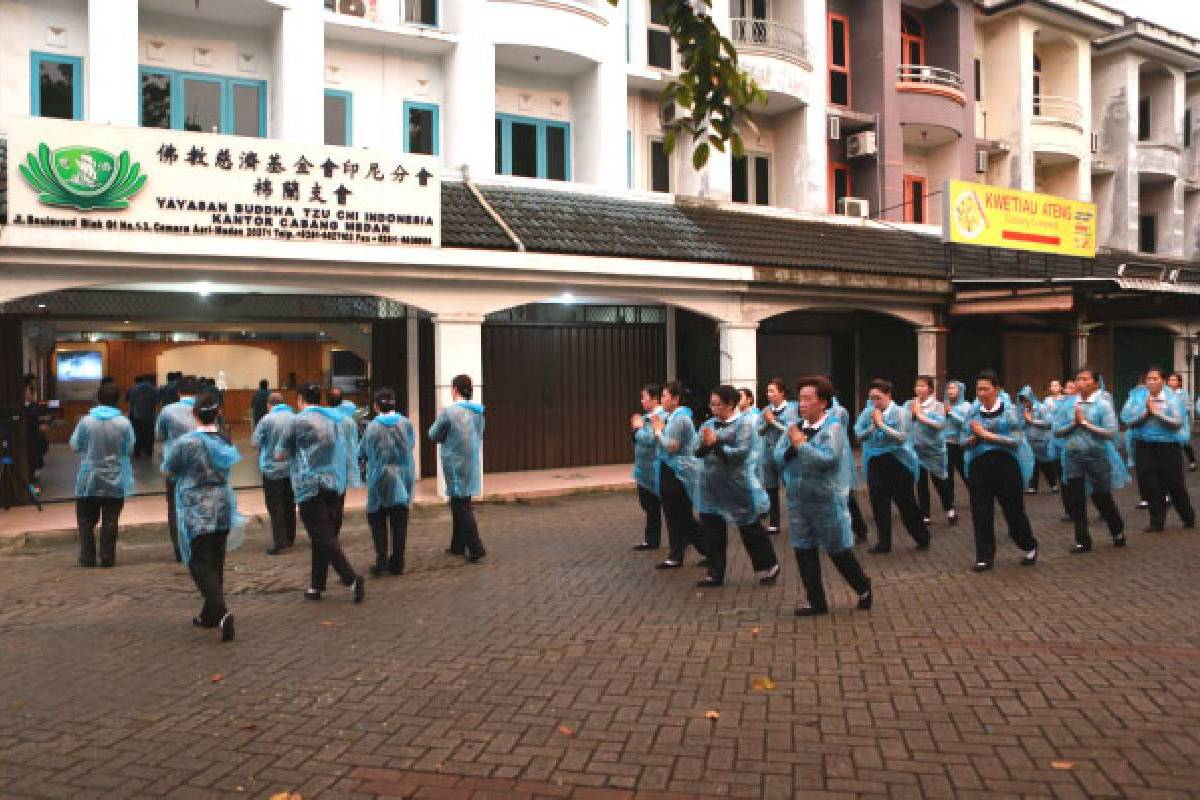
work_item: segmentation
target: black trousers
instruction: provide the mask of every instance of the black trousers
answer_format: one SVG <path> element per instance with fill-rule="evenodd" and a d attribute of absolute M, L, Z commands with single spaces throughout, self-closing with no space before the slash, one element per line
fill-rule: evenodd
<path fill-rule="evenodd" d="M 321 489 L 315 495 L 299 504 L 299 513 L 310 539 L 312 549 L 311 588 L 322 593 L 326 588 L 328 571 L 331 565 L 344 585 L 349 586 L 357 576 L 340 545 L 337 515 L 337 509 L 345 498 L 332 490 Z"/>
<path fill-rule="evenodd" d="M 857 541 L 866 541 L 869 529 L 867 523 L 857 500 L 857 492 L 851 488 L 848 494 L 848 506 L 851 519 L 851 526 Z"/>
<path fill-rule="evenodd" d="M 967 481 L 965 469 L 965 454 L 962 445 L 955 443 L 947 443 L 947 448 L 949 471 L 948 478 L 952 483 L 954 473 L 957 472 L 964 483 Z"/>
<path fill-rule="evenodd" d="M 639 503 L 646 516 L 643 543 L 655 548 L 659 547 L 661 542 L 662 516 L 662 504 L 658 495 L 641 486 L 637 486 Z"/>
<path fill-rule="evenodd" d="M 1137 475 L 1140 485 L 1144 490 L 1144 497 L 1150 504 L 1150 524 L 1154 527 L 1164 527 L 1168 497 L 1184 524 L 1195 524 L 1195 514 L 1184 478 L 1182 449 L 1179 444 L 1135 441 L 1135 459 Z"/>
<path fill-rule="evenodd" d="M 344 517 L 345 496 L 344 492 L 337 494 L 333 510 L 335 522 L 336 530 L 339 535 L 343 525 Z"/>
<path fill-rule="evenodd" d="M 828 607 L 822 579 L 819 549 L 815 548 L 807 549 L 795 549 L 794 551 L 800 576 L 804 586 L 809 606 L 818 611 L 827 611 Z M 827 554 L 843 578 L 852 588 L 857 595 L 862 596 L 870 591 L 871 585 L 856 557 L 853 548 Z"/>
<path fill-rule="evenodd" d="M 223 578 L 228 530 L 223 530 L 197 536 L 191 541 L 191 560 L 189 564 L 189 571 L 203 599 L 203 604 L 199 617 L 204 625 L 216 626 L 227 612 L 223 592 Z"/>
<path fill-rule="evenodd" d="M 276 548 L 288 547 L 294 544 L 296 534 L 297 522 L 296 506 L 290 477 L 276 479 L 264 478 L 263 485 L 265 504 L 270 518 L 273 544 Z"/>
<path fill-rule="evenodd" d="M 1065 483 L 1070 486 L 1071 517 L 1074 523 L 1076 543 L 1090 548 L 1092 544 L 1086 507 L 1086 477 L 1080 476 Z M 1111 492 L 1093 491 L 1092 496 L 1093 503 L 1108 527 L 1111 536 L 1116 537 L 1124 533 L 1124 524 Z"/>
<path fill-rule="evenodd" d="M 1187 459 L 1187 463 L 1193 467 L 1196 463 L 1196 457 L 1194 448 L 1190 441 L 1182 446 L 1183 454 Z"/>
<path fill-rule="evenodd" d="M 1061 480 L 1059 461 L 1037 461 L 1029 483 L 1029 488 L 1036 490 L 1039 488 L 1039 480 L 1040 476 L 1045 475 L 1048 487 L 1053 488 L 1058 487 Z"/>
<path fill-rule="evenodd" d="M 84 566 L 94 566 L 97 562 L 97 549 L 94 531 L 98 521 L 100 524 L 99 563 L 104 566 L 111 566 L 115 560 L 115 549 L 118 535 L 119 519 L 124 503 L 124 498 L 90 497 L 79 497 L 76 502 L 76 511 L 80 550 L 79 563 Z"/>
<path fill-rule="evenodd" d="M 665 464 L 660 464 L 660 497 L 668 531 L 669 545 L 668 559 L 681 563 L 690 543 L 702 556 L 706 554 L 703 534 L 699 523 L 694 515 L 691 500 L 684 486 L 679 480 L 672 469 Z"/>
<path fill-rule="evenodd" d="M 153 456 L 155 419 L 142 419 L 130 417 L 131 424 L 135 435 L 135 443 L 132 454 L 134 458 L 143 455 L 149 457 Z"/>
<path fill-rule="evenodd" d="M 930 542 L 930 533 L 924 522 L 914 494 L 914 482 L 912 473 L 894 456 L 886 454 L 871 458 L 868 467 L 868 484 L 871 506 L 877 530 L 879 547 L 888 549 L 892 546 L 891 505 L 895 503 L 907 532 L 920 546 Z"/>
<path fill-rule="evenodd" d="M 381 569 L 385 567 L 397 575 L 404 570 L 408 517 L 408 506 L 382 507 L 366 515 L 371 532 L 376 554 L 376 566 Z M 391 549 L 389 558 L 389 542 Z"/>
<path fill-rule="evenodd" d="M 168 512 L 168 526 L 169 536 L 173 549 L 175 559 L 177 563 L 182 563 L 182 558 L 180 550 L 178 535 L 178 525 L 175 492 L 176 481 L 172 478 L 167 476 L 166 481 L 166 493 Z"/>
<path fill-rule="evenodd" d="M 1024 507 L 1024 483 L 1016 459 L 1004 452 L 990 451 L 973 460 L 968 485 L 976 546 L 976 561 L 992 564 L 995 559 L 996 545 L 994 524 L 995 504 L 1000 506 L 1013 541 L 1024 553 L 1036 549 L 1038 545 Z"/>
<path fill-rule="evenodd" d="M 469 558 L 478 558 L 485 554 L 473 509 L 472 498 L 468 497 L 451 497 L 449 500 L 452 517 L 452 536 L 450 548 L 455 554 L 462 554 Z"/>
<path fill-rule="evenodd" d="M 767 515 L 767 523 L 770 528 L 777 530 L 780 528 L 781 515 L 781 496 L 783 489 L 779 486 L 774 487 L 766 487 L 765 490 L 769 498 L 770 506 Z"/>
<path fill-rule="evenodd" d="M 702 513 L 700 518 L 704 539 L 704 552 L 708 559 L 708 575 L 714 579 L 723 582 L 727 564 L 727 525 L 723 516 Z M 771 540 L 764 530 L 760 520 L 756 520 L 752 523 L 739 527 L 739 533 L 755 572 L 763 572 L 777 565 L 778 561 Z"/>
<path fill-rule="evenodd" d="M 943 512 L 954 508 L 955 503 L 953 477 L 953 471 L 949 472 L 945 479 L 938 478 L 930 474 L 926 468 L 922 467 L 917 482 L 917 491 L 918 505 L 923 518 L 928 519 L 931 515 L 931 496 L 929 484 L 931 480 L 941 501 Z"/>

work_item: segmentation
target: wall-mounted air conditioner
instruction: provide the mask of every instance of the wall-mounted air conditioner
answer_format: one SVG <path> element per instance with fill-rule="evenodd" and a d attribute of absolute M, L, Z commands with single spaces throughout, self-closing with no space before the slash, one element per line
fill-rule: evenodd
<path fill-rule="evenodd" d="M 865 198 L 847 197 L 839 198 L 837 209 L 839 214 L 852 217 L 865 218 L 870 216 L 869 202 Z"/>
<path fill-rule="evenodd" d="M 1090 151 L 1093 155 L 1099 153 L 1100 149 L 1100 140 L 1099 133 L 1095 132 L 1092 132 L 1090 142 Z"/>
<path fill-rule="evenodd" d="M 865 131 L 860 133 L 849 136 L 846 141 L 846 151 L 849 158 L 872 156 L 876 155 L 877 151 L 877 146 L 876 133 L 873 131 Z"/>
<path fill-rule="evenodd" d="M 982 174 L 987 172 L 989 167 L 989 156 L 987 152 L 983 151 L 976 151 L 976 172 Z"/>

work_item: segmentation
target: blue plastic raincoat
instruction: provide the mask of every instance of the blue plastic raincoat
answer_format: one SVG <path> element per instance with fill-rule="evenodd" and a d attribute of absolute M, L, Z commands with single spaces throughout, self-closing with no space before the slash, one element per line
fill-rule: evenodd
<path fill-rule="evenodd" d="M 213 431 L 195 431 L 178 438 L 164 453 L 162 472 L 175 478 L 175 496 L 180 552 L 184 564 L 190 564 L 191 543 L 197 536 L 228 530 L 227 549 L 237 549 L 244 539 L 244 520 L 238 512 L 236 498 L 229 481 L 230 469 L 242 459 L 236 448 Z"/>
<path fill-rule="evenodd" d="M 1183 444 L 1187 442 L 1188 431 L 1185 425 L 1187 410 L 1182 404 L 1187 401 L 1168 388 L 1164 388 L 1160 396 L 1165 402 L 1164 407 L 1158 411 L 1163 416 L 1153 415 L 1146 417 L 1150 397 L 1148 389 L 1137 387 L 1129 395 L 1120 415 L 1121 422 L 1128 426 L 1129 442 L 1174 443 Z"/>
<path fill-rule="evenodd" d="M 949 444 L 963 444 L 970 434 L 965 421 L 972 404 L 966 400 L 966 388 L 964 382 L 954 380 L 947 383 L 943 395 L 943 406 L 945 410 L 946 420 L 944 431 L 944 439 Z M 949 388 L 952 384 L 957 387 L 957 400 L 952 403 L 949 399 Z"/>
<path fill-rule="evenodd" d="M 652 411 L 642 415 L 642 427 L 632 432 L 634 459 L 632 476 L 637 486 L 657 495 L 659 490 L 659 472 L 657 457 L 657 444 L 651 420 L 656 417 L 667 418 L 666 413 L 660 406 Z"/>
<path fill-rule="evenodd" d="M 964 471 L 969 478 L 972 461 L 988 452 L 997 451 L 1006 453 L 1016 461 L 1019 467 L 1023 486 L 1028 486 L 1035 467 L 1034 455 L 1025 435 L 1023 416 L 1008 399 L 1002 392 L 998 403 L 1004 412 L 994 417 L 985 417 L 980 403 L 977 399 L 971 406 L 966 418 L 966 427 L 970 438 L 964 453 Z M 980 422 L 986 430 L 1002 438 L 998 441 L 982 441 L 970 433 L 973 422 Z"/>
<path fill-rule="evenodd" d="M 460 400 L 444 408 L 430 428 L 428 434 L 431 440 L 442 445 L 440 454 L 447 497 L 472 497 L 482 494 L 482 439 L 485 427 L 484 408 L 481 404 Z"/>
<path fill-rule="evenodd" d="M 921 467 L 940 480 L 946 479 L 948 472 L 948 457 L 944 433 L 946 425 L 946 416 L 944 404 L 931 397 L 921 410 L 931 422 L 927 424 L 918 420 L 913 412 L 911 403 L 916 403 L 915 398 L 905 410 L 910 416 L 912 426 L 911 439 Z"/>
<path fill-rule="evenodd" d="M 341 404 L 334 409 L 341 414 L 341 418 L 338 422 L 339 430 L 339 438 L 343 445 L 344 456 L 347 460 L 346 469 L 346 487 L 361 487 L 363 483 L 358 461 L 360 434 L 356 413 L 357 408 L 354 403 L 345 399 Z"/>
<path fill-rule="evenodd" d="M 413 497 L 414 476 L 413 451 L 415 436 L 411 421 L 396 411 L 376 416 L 368 425 L 361 439 L 357 457 L 366 461 L 367 513 L 386 508 L 411 505 Z"/>
<path fill-rule="evenodd" d="M 295 413 L 289 405 L 281 403 L 272 407 L 270 411 L 261 418 L 252 435 L 251 445 L 259 449 L 258 464 L 264 479 L 278 480 L 289 476 L 289 466 L 287 462 L 275 459 L 275 453 L 280 439 L 290 425 Z"/>
<path fill-rule="evenodd" d="M 775 447 L 790 425 L 799 421 L 798 407 L 796 401 L 785 401 L 781 406 L 775 407 L 769 406 L 763 409 L 759 416 L 753 420 L 758 426 L 756 430 L 759 437 L 759 450 L 757 454 L 759 460 L 761 473 L 761 483 L 765 489 L 774 489 L 780 486 L 779 468 L 774 457 Z M 767 422 L 765 415 L 766 410 L 771 410 L 775 418 L 773 422 Z"/>
<path fill-rule="evenodd" d="M 1038 399 L 1030 386 L 1026 384 L 1018 394 L 1018 400 L 1028 398 L 1031 404 L 1029 411 L 1031 419 L 1025 421 L 1025 433 L 1036 462 L 1047 462 L 1055 460 L 1055 456 L 1050 452 L 1050 445 L 1052 438 L 1052 414 L 1045 403 L 1039 403 Z M 1018 408 L 1021 413 L 1024 420 L 1023 408 Z"/>
<path fill-rule="evenodd" d="M 181 436 L 193 430 L 198 426 L 194 413 L 195 397 L 186 397 L 164 407 L 160 413 L 156 423 L 156 437 L 164 443 L 164 449 Z"/>
<path fill-rule="evenodd" d="M 755 429 L 756 419 L 744 413 L 739 413 L 725 423 L 713 418 L 703 424 L 699 430 L 712 429 L 718 438 L 711 448 L 698 446 L 696 452 L 700 465 L 699 496 L 696 502 L 699 513 L 722 516 L 730 525 L 740 527 L 753 523 L 770 509 L 770 501 L 758 477 L 753 455 L 755 451 L 762 452 L 762 441 Z"/>
<path fill-rule="evenodd" d="M 81 454 L 74 492 L 78 497 L 126 498 L 134 493 L 134 481 L 130 456 L 136 438 L 131 424 L 117 408 L 101 405 L 93 408 L 81 418 L 68 442 L 72 450 Z"/>
<path fill-rule="evenodd" d="M 829 411 L 842 426 L 849 440 L 851 428 L 851 418 L 849 410 L 840 404 L 837 396 L 833 397 Z M 857 469 L 853 469 L 854 464 L 853 449 L 851 451 L 851 480 L 850 489 L 853 490 L 859 487 L 860 483 L 860 475 Z M 853 448 L 853 441 L 850 446 Z"/>
<path fill-rule="evenodd" d="M 834 409 L 830 410 L 819 423 L 819 431 L 796 449 L 787 438 L 780 439 L 774 454 L 786 489 L 790 542 L 794 549 L 822 548 L 834 554 L 854 546 L 854 538 L 847 500 L 855 477 L 854 458 L 846 427 Z"/>
<path fill-rule="evenodd" d="M 314 405 L 307 406 L 294 416 L 290 424 L 280 437 L 276 446 L 276 453 L 287 459 L 295 500 L 300 503 L 315 496 L 319 490 L 329 490 L 340 494 L 345 492 L 347 477 L 346 443 L 339 434 L 339 421 L 343 416 L 335 409 Z"/>
<path fill-rule="evenodd" d="M 656 436 L 658 463 L 666 465 L 672 470 L 687 492 L 693 504 L 698 502 L 697 497 L 699 490 L 699 463 L 694 454 L 698 442 L 691 409 L 686 406 L 680 406 L 669 414 L 662 432 Z"/>
<path fill-rule="evenodd" d="M 873 419 L 874 404 L 869 400 L 860 414 L 854 428 L 855 435 L 862 444 L 862 476 L 866 481 L 870 461 L 877 456 L 891 455 L 913 474 L 915 480 L 919 475 L 919 461 L 910 436 L 911 422 L 910 416 L 906 410 L 893 402 L 883 413 L 883 429 L 876 429 Z"/>
<path fill-rule="evenodd" d="M 1116 447 L 1116 438 L 1119 432 L 1116 415 L 1110 403 L 1098 392 L 1092 401 L 1084 402 L 1073 396 L 1070 402 L 1060 404 L 1055 414 L 1053 429 L 1062 461 L 1064 480 L 1075 480 L 1084 475 L 1085 464 L 1107 461 L 1113 491 L 1128 484 L 1130 480 L 1129 472 Z M 1111 438 L 1098 436 L 1074 423 L 1077 405 L 1085 406 L 1085 418 L 1093 425 L 1111 432 Z M 1086 482 L 1086 490 L 1089 495 L 1094 489 L 1090 480 Z"/>

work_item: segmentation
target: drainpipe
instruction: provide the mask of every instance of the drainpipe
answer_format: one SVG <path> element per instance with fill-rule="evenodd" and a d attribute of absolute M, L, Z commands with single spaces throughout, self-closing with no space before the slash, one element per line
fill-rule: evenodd
<path fill-rule="evenodd" d="M 525 246 L 515 232 L 490 203 L 475 184 L 470 180 L 468 166 L 464 163 L 461 167 L 462 175 L 464 183 L 480 205 L 491 218 L 495 221 L 517 248 L 518 252 L 525 252 Z"/>

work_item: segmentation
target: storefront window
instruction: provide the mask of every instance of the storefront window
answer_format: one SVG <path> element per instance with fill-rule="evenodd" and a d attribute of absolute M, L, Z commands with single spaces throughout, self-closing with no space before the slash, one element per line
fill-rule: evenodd
<path fill-rule="evenodd" d="M 497 144 L 497 174 L 564 180 L 571 180 L 570 157 L 570 127 L 568 123 L 508 115 L 498 115 L 496 128 Z"/>
<path fill-rule="evenodd" d="M 31 58 L 31 115 L 62 119 L 82 119 L 82 62 L 80 58 L 39 53 L 34 52 Z"/>
<path fill-rule="evenodd" d="M 439 154 L 439 106 L 432 104 L 405 101 L 404 105 L 405 125 L 405 139 L 404 146 L 405 152 L 418 154 L 435 155 Z"/>

